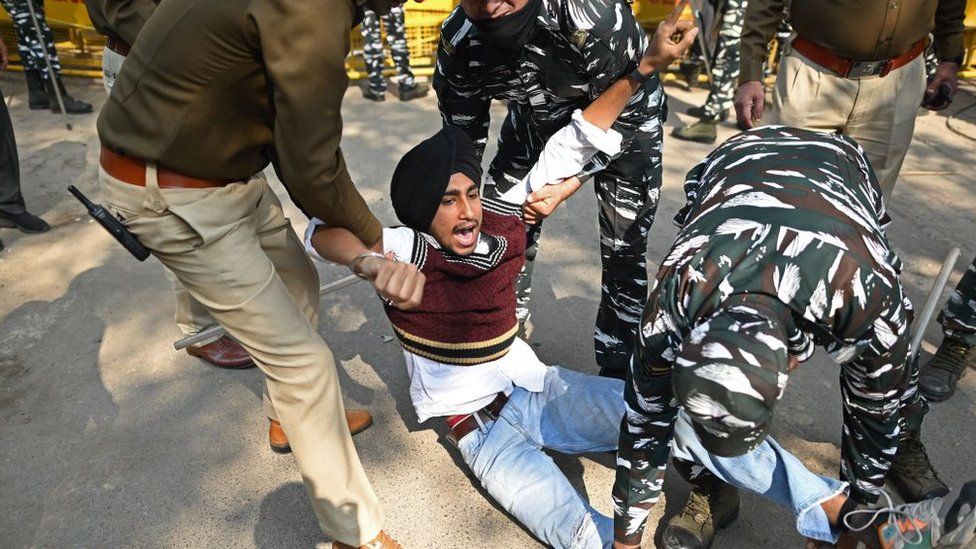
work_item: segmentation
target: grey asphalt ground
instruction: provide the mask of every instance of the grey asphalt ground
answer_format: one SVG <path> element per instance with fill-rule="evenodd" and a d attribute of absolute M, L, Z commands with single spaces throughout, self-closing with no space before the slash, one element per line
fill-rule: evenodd
<path fill-rule="evenodd" d="M 136 262 L 88 218 L 64 189 L 70 183 L 97 198 L 95 115 L 73 117 L 74 131 L 66 132 L 58 115 L 26 109 L 26 89 L 19 74 L 6 74 L 0 82 L 14 118 L 27 206 L 55 226 L 48 234 L 29 236 L 4 228 L 0 235 L 7 248 L 0 262 L 0 547 L 329 547 L 329 541 L 319 532 L 293 458 L 269 451 L 260 396 L 263 379 L 258 370 L 224 372 L 171 348 L 179 333 L 173 321 L 170 286 L 157 261 Z M 323 298 L 319 330 L 335 353 L 347 406 L 370 408 L 377 422 L 355 440 L 364 464 L 385 508 L 387 530 L 407 547 L 535 547 L 539 544 L 487 498 L 431 424 L 418 424 L 410 403 L 400 351 L 374 294 L 363 284 Z M 890 209 L 895 220 L 889 235 L 905 261 L 904 283 L 919 308 L 948 249 L 958 245 L 963 251 L 944 298 L 976 252 L 976 147 L 946 129 L 944 115 L 923 115 Z M 533 344 L 543 361 L 595 374 L 591 332 L 598 300 L 600 273 L 594 196 L 584 189 L 547 223 L 535 280 Z M 440 125 L 433 97 L 401 105 L 391 94 L 385 104 L 368 103 L 352 88 L 346 96 L 343 146 L 348 164 L 365 197 L 385 224 L 396 222 L 386 194 L 389 177 L 400 155 Z M 841 418 L 836 366 L 820 354 L 793 373 L 773 433 L 815 471 L 833 475 L 837 469 Z M 952 400 L 934 406 L 923 429 L 929 452 L 944 480 L 955 486 L 976 476 L 976 375 L 967 376 Z M 743 496 L 741 518 L 718 537 L 717 548 L 803 547 L 789 512 L 752 495 Z M 670 219 L 681 204 L 683 174 L 712 148 L 665 138 L 665 183 L 648 254 L 653 271 L 676 233 Z M 556 456 L 564 471 L 601 512 L 608 512 L 613 460 L 605 455 Z M 654 509 L 649 528 L 657 531 L 660 518 L 677 512 L 688 491 L 681 479 L 669 474 L 665 500 Z M 671 86 L 671 126 L 688 122 L 684 109 L 704 101 L 703 90 L 686 91 Z M 99 107 L 105 100 L 100 82 L 68 80 L 68 89 Z M 929 357 L 942 337 L 934 322 L 927 328 L 922 359 Z M 306 221 L 277 185 L 290 217 L 299 232 Z M 949 112 L 976 102 L 971 84 Z M 320 265 L 323 281 L 346 275 L 339 267 Z M 976 124 L 961 121 L 956 124 L 976 136 Z M 720 131 L 722 139 L 736 133 L 729 123 Z M 962 118 L 976 121 L 976 108 Z"/>

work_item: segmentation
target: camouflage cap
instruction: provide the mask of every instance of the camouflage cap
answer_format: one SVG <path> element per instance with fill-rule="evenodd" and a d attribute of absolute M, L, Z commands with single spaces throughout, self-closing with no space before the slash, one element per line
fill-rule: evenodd
<path fill-rule="evenodd" d="M 745 298 L 732 299 L 709 318 L 697 325 L 683 341 L 674 365 L 673 378 L 675 396 L 691 418 L 693 426 L 704 447 L 716 455 L 730 457 L 745 454 L 760 444 L 768 433 L 775 405 L 782 395 L 787 382 L 788 360 L 787 340 L 788 328 L 792 321 L 788 308 L 776 299 L 769 296 L 751 294 Z"/>

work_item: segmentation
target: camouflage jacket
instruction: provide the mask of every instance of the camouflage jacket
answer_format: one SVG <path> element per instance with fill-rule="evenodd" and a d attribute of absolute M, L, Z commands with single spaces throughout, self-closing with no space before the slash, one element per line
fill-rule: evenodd
<path fill-rule="evenodd" d="M 536 156 L 553 133 L 570 122 L 573 110 L 585 108 L 614 82 L 634 71 L 648 44 L 648 38 L 633 14 L 629 4 L 621 0 L 543 0 L 535 34 L 521 50 L 511 53 L 485 43 L 459 6 L 443 23 L 433 83 L 444 122 L 466 130 L 482 155 L 486 146 L 489 127 L 489 107 L 492 99 L 508 100 L 520 115 L 515 122 L 511 113 L 505 124 L 529 125 L 518 133 L 532 141 L 530 148 Z M 634 96 L 613 126 L 624 138 L 623 150 L 644 124 L 658 124 L 663 112 L 665 98 L 658 77 L 655 73 Z M 610 160 L 600 152 L 585 173 L 601 170 Z M 518 168 L 530 168 L 534 159 L 522 159 Z"/>
<path fill-rule="evenodd" d="M 632 542 L 640 537 L 648 511 L 658 497 L 668 456 L 677 402 L 671 372 L 683 341 L 690 332 L 729 310 L 734 317 L 736 305 L 757 295 L 785 312 L 787 341 L 767 339 L 772 347 L 786 344 L 792 355 L 807 359 L 814 343 L 822 345 L 839 364 L 844 415 L 841 473 L 858 499 L 873 501 L 884 480 L 897 445 L 900 418 L 920 420 L 919 407 L 925 407 L 915 388 L 914 368 L 908 366 L 910 305 L 899 282 L 900 260 L 889 246 L 883 228 L 888 220 L 876 179 L 860 148 L 846 137 L 783 127 L 766 127 L 741 134 L 725 142 L 688 173 L 685 186 L 688 202 L 675 219 L 681 229 L 671 250 L 661 266 L 644 312 L 638 348 L 625 394 L 627 413 L 621 436 L 614 496 L 618 540 Z M 781 396 L 788 374 L 783 370 L 763 378 L 747 371 L 754 392 Z M 768 350 L 739 348 L 754 355 Z"/>

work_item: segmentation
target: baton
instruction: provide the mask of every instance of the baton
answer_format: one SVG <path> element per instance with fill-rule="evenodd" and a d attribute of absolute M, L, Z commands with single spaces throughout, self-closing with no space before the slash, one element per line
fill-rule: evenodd
<path fill-rule="evenodd" d="M 225 328 L 218 324 L 214 324 L 193 335 L 187 336 L 174 342 L 174 349 L 180 350 L 188 346 L 191 346 L 210 339 L 218 338 L 226 334 Z M 364 280 L 357 275 L 350 275 L 330 283 L 324 284 L 319 287 L 319 295 L 321 296 L 355 284 Z"/>
<path fill-rule="evenodd" d="M 911 353 L 908 363 L 911 364 L 914 360 L 918 353 L 920 344 L 926 328 L 940 300 L 942 292 L 947 284 L 949 276 L 953 269 L 960 254 L 960 249 L 956 247 L 950 250 L 933 284 L 921 313 L 915 322 L 914 331 L 911 341 Z"/>
<path fill-rule="evenodd" d="M 40 45 L 42 50 L 44 59 L 48 70 L 50 81 L 55 92 L 56 98 L 62 113 L 67 130 L 71 131 L 72 127 L 68 119 L 67 113 L 58 83 L 57 78 L 46 47 L 46 41 L 41 31 L 35 12 L 32 0 L 26 0 L 30 16 Z"/>

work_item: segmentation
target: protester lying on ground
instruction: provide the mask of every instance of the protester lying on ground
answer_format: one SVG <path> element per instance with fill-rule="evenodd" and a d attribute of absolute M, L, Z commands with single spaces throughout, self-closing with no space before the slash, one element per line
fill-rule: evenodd
<path fill-rule="evenodd" d="M 902 526 L 912 518 L 937 547 L 956 546 L 971 538 L 976 520 L 976 482 L 951 495 L 932 470 L 918 433 L 927 405 L 918 392 L 916 363 L 909 363 L 911 306 L 900 283 L 901 261 L 889 246 L 883 228 L 888 219 L 874 173 L 857 144 L 842 136 L 776 126 L 746 132 L 728 140 L 688 173 L 684 187 L 689 201 L 675 219 L 681 229 L 658 274 L 643 317 L 638 349 L 625 392 L 627 413 L 621 436 L 614 496 L 618 547 L 638 546 L 649 510 L 658 498 L 668 456 L 672 451 L 681 471 L 696 473 L 688 508 L 665 529 L 666 547 L 704 547 L 710 545 L 714 526 L 732 521 L 739 505 L 736 490 L 709 490 L 723 481 L 786 505 L 796 514 L 798 532 L 809 538 L 833 543 L 842 532 L 874 547 L 880 542 L 874 526 L 891 518 Z M 785 390 L 791 367 L 811 356 L 815 344 L 824 346 L 839 365 L 844 423 L 840 474 L 844 482 L 813 474 L 768 436 L 774 406 Z M 887 477 L 904 493 L 925 495 L 918 505 L 874 507 Z M 698 501 L 708 504 L 698 520 L 692 516 Z"/>
<path fill-rule="evenodd" d="M 939 318 L 944 334 L 943 340 L 932 359 L 921 369 L 920 388 L 923 394 L 928 400 L 938 402 L 946 400 L 954 394 L 958 382 L 965 374 L 968 368 L 976 367 L 976 259 L 975 257 L 947 302 Z"/>
<path fill-rule="evenodd" d="M 348 265 L 379 288 L 420 287 L 426 281 L 420 305 L 406 312 L 387 304 L 386 312 L 402 345 L 410 381 L 410 395 L 421 423 L 433 417 L 445 419 L 448 439 L 457 446 L 463 460 L 493 498 L 539 539 L 553 547 L 607 547 L 613 540 L 612 520 L 591 508 L 542 448 L 569 453 L 615 450 L 623 411 L 623 382 L 542 364 L 530 346 L 516 336 L 515 281 L 524 261 L 526 239 L 521 204 L 480 197 L 481 170 L 472 143 L 462 130 L 448 126 L 413 149 L 400 162 L 393 178 L 391 196 L 398 218 L 407 226 L 383 229 L 381 254 L 370 251 L 348 230 L 311 224 L 306 238 L 325 259 Z M 382 268 L 395 262 L 415 265 L 419 268 L 394 279 L 383 276 Z"/>
<path fill-rule="evenodd" d="M 517 336 L 516 279 L 524 263 L 526 243 L 524 215 L 534 220 L 548 216 L 557 205 L 544 199 L 526 201 L 530 192 L 546 188 L 560 194 L 581 184 L 575 177 L 598 151 L 611 156 L 620 152 L 621 135 L 609 129 L 631 98 L 638 79 L 630 77 L 619 80 L 550 139 L 532 171 L 500 199 L 480 198 L 481 175 L 479 157 L 467 133 L 450 125 L 410 151 L 397 166 L 391 188 L 392 203 L 404 227 L 384 229 L 381 244 L 370 251 L 349 230 L 325 226 L 314 218 L 305 237 L 310 254 L 346 265 L 372 282 L 380 293 L 417 296 L 414 289 L 424 287 L 419 306 L 404 312 L 388 301 L 386 311 L 401 342 L 411 382 L 411 397 L 421 423 L 432 417 L 445 417 L 450 439 L 459 449 L 463 460 L 492 496 L 540 540 L 554 547 L 607 547 L 613 542 L 613 521 L 591 508 L 541 448 L 570 453 L 615 450 L 623 411 L 623 382 L 544 365 L 525 342 Z M 672 55 L 658 56 L 653 46 L 645 55 L 640 66 L 649 72 L 674 60 Z M 395 265 L 417 265 L 416 269 L 387 274 Z"/>

